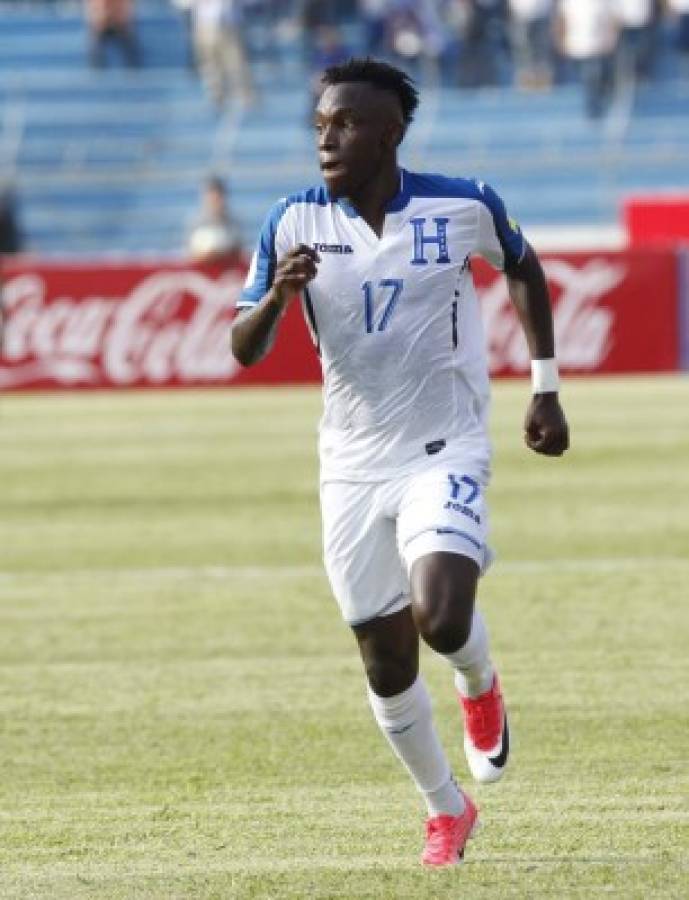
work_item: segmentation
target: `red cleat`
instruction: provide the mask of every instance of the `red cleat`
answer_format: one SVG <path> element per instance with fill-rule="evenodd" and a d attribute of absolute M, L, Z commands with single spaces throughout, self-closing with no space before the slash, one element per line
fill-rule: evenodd
<path fill-rule="evenodd" d="M 465 846 L 478 824 L 478 810 L 469 796 L 462 791 L 465 807 L 464 811 L 460 816 L 440 815 L 428 820 L 426 824 L 426 844 L 422 856 L 422 864 L 429 866 L 440 866 L 455 865 L 462 862 L 464 854 Z"/>
<path fill-rule="evenodd" d="M 490 690 L 476 698 L 468 698 L 458 695 L 464 717 L 464 748 L 471 773 L 476 780 L 483 783 L 498 781 L 503 775 L 509 755 L 509 729 L 499 682 L 496 674 Z"/>

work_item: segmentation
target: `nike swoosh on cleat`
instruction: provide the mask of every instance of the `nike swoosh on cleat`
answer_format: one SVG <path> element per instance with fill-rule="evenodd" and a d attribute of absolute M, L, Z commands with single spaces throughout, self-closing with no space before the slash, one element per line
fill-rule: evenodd
<path fill-rule="evenodd" d="M 496 768 L 502 768 L 505 766 L 509 752 L 509 729 L 506 716 L 504 720 L 502 746 L 499 754 L 492 757 L 488 757 L 489 762 Z"/>

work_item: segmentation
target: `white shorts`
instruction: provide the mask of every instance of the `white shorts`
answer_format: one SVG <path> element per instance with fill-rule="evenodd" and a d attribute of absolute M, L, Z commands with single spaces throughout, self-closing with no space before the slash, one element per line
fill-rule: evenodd
<path fill-rule="evenodd" d="M 488 478 L 488 465 L 467 464 L 456 458 L 447 458 L 444 462 L 424 460 L 417 470 L 390 481 L 367 483 L 328 480 L 320 485 L 325 569 L 345 621 L 353 626 L 397 611 L 410 603 L 409 573 L 414 562 L 422 556 L 439 551 L 459 553 L 475 561 L 483 574 L 492 561 L 492 553 L 486 543 L 488 531 L 487 511 L 484 493 Z"/>

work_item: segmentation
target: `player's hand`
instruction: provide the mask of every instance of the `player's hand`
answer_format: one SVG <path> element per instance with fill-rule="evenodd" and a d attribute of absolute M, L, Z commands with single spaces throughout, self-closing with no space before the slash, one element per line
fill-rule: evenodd
<path fill-rule="evenodd" d="M 569 429 L 562 409 L 559 402 L 557 393 L 544 393 L 534 395 L 527 411 L 525 422 L 525 441 L 528 447 L 538 453 L 553 456 L 561 456 L 569 446 Z"/>
<path fill-rule="evenodd" d="M 281 301 L 286 304 L 292 296 L 301 291 L 317 275 L 317 265 L 320 261 L 320 257 L 314 249 L 304 244 L 299 244 L 282 257 L 277 264 L 273 283 L 273 287 Z"/>

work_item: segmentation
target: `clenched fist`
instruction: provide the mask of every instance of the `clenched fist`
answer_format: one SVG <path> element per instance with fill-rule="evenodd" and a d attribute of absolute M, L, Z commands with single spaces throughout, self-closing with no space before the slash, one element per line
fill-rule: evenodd
<path fill-rule="evenodd" d="M 534 395 L 527 411 L 525 422 L 525 442 L 533 451 L 550 456 L 561 456 L 569 446 L 569 431 L 567 423 L 556 393 L 544 393 Z"/>
<path fill-rule="evenodd" d="M 304 244 L 300 244 L 292 249 L 278 261 L 273 282 L 273 288 L 283 302 L 287 302 L 291 296 L 301 291 L 317 275 L 317 265 L 320 261 L 320 258 L 315 250 Z"/>

